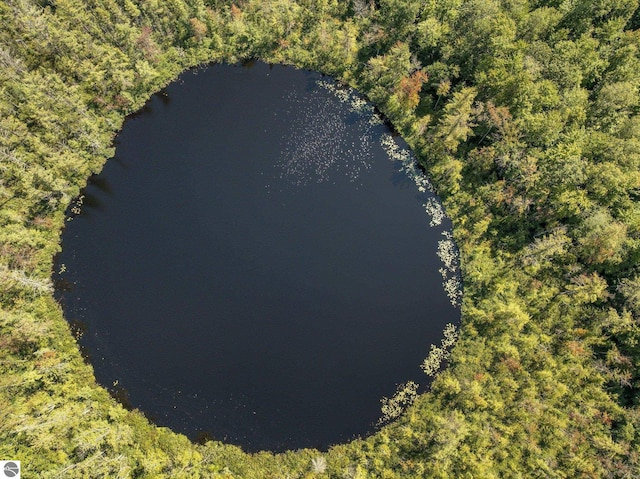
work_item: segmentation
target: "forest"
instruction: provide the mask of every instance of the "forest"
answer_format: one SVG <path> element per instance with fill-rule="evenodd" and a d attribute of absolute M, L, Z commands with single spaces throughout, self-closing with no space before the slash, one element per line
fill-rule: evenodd
<path fill-rule="evenodd" d="M 85 0 L 0 0 L 0 460 L 20 459 L 25 478 L 483 478 L 640 478 L 640 8 L 635 0 Z M 361 91 L 379 108 L 414 150 L 446 208 L 460 252 L 464 291 L 461 326 L 446 369 L 424 368 L 436 377 L 429 392 L 416 396 L 401 416 L 369 437 L 323 450 L 246 454 L 240 448 L 215 441 L 193 444 L 185 437 L 151 424 L 140 412 L 127 410 L 96 383 L 90 366 L 83 361 L 74 338 L 79 332 L 68 324 L 53 297 L 51 275 L 67 208 L 88 180 L 114 153 L 113 139 L 126 118 L 185 69 L 213 62 L 235 63 L 254 59 L 323 72 Z"/>

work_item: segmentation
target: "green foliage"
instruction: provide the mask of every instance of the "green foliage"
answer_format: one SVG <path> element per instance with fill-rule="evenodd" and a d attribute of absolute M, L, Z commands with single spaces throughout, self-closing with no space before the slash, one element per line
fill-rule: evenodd
<path fill-rule="evenodd" d="M 638 0 L 550 2 L 456 0 L 419 2 L 400 0 L 338 2 L 334 0 L 187 0 L 57 1 L 3 0 L 0 4 L 0 438 L 0 457 L 23 459 L 28 477 L 412 478 L 419 477 L 640 477 L 640 285 L 638 263 L 640 256 L 640 45 Z M 246 455 L 238 448 L 211 441 L 197 446 L 171 431 L 153 426 L 137 411 L 127 411 L 96 384 L 51 293 L 50 274 L 65 210 L 89 177 L 113 155 L 112 140 L 125 118 L 185 68 L 212 61 L 236 61 L 252 57 L 326 72 L 362 90 L 388 117 L 415 150 L 445 204 L 460 251 L 465 292 L 458 342 L 448 357 L 449 366 L 435 378 L 430 393 L 418 395 L 411 385 L 384 404 L 396 420 L 370 437 L 328 450 Z M 448 345 L 424 352 L 428 373 L 447 355 Z"/>

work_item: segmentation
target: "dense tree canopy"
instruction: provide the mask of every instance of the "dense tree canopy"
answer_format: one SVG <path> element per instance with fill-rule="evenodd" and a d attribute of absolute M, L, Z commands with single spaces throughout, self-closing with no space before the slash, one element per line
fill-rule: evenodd
<path fill-rule="evenodd" d="M 405 477 L 606 477 L 640 477 L 640 41 L 638 0 L 593 1 L 403 0 L 237 0 L 1 0 L 0 17 L 0 459 L 22 459 L 25 477 L 274 477 L 396 478 Z M 185 68 L 212 61 L 233 62 L 252 58 L 326 72 L 361 90 L 382 110 L 415 151 L 445 204 L 461 254 L 465 290 L 462 326 L 447 369 L 439 373 L 429 393 L 418 396 L 404 415 L 369 438 L 329 450 L 247 455 L 237 448 L 211 441 L 197 446 L 174 432 L 152 426 L 138 411 L 127 411 L 96 384 L 89 366 L 82 361 L 70 327 L 52 297 L 51 271 L 66 208 L 89 178 L 113 155 L 112 139 L 126 117 Z"/>

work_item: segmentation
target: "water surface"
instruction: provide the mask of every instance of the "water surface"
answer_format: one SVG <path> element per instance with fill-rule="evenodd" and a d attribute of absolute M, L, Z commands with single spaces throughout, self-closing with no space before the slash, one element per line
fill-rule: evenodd
<path fill-rule="evenodd" d="M 117 140 L 117 154 L 89 184 L 71 212 L 62 240 L 63 251 L 57 259 L 57 295 L 69 320 L 85 328 L 79 343 L 88 354 L 99 383 L 116 392 L 158 424 L 193 437 L 208 437 L 237 444 L 250 451 L 329 446 L 369 432 L 380 415 L 380 397 L 392 395 L 398 384 L 411 379 L 426 385 L 427 379 L 419 367 L 431 344 L 439 344 L 445 323 L 458 321 L 459 312 L 443 289 L 438 244 L 450 227 L 448 221 L 432 227 L 423 205 L 430 199 L 389 155 L 390 131 L 353 95 L 318 74 L 258 63 L 251 68 L 218 65 L 186 74 L 152 99 L 141 113 L 127 121 Z"/>

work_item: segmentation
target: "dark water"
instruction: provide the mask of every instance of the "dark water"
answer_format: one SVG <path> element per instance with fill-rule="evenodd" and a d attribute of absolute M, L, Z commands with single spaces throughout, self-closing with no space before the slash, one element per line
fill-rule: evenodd
<path fill-rule="evenodd" d="M 57 295 L 69 320 L 85 329 L 80 344 L 88 354 L 99 382 L 157 423 L 196 438 L 209 437 L 237 444 L 250 451 L 329 446 L 371 432 L 380 414 L 380 397 L 393 395 L 397 384 L 413 379 L 424 385 L 429 381 L 419 367 L 431 344 L 439 344 L 445 323 L 459 321 L 459 312 L 444 292 L 437 249 L 449 222 L 431 228 L 423 204 L 430 194 L 419 192 L 413 179 L 398 171 L 401 162 L 391 160 L 379 141 L 389 130 L 352 106 L 354 97 L 319 86 L 320 75 L 278 66 L 256 65 L 251 68 L 216 65 L 205 71 L 187 73 L 150 101 L 141 115 L 127 121 L 117 140 L 117 154 L 88 184 L 81 206 L 71 211 L 56 268 Z"/>

